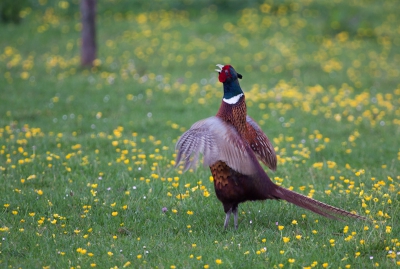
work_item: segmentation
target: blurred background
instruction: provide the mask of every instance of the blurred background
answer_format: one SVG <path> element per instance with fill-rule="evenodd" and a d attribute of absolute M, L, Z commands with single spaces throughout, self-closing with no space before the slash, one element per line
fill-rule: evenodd
<path fill-rule="evenodd" d="M 400 8 L 395 0 L 323 1 L 255 0 L 251 1 L 227 0 L 207 1 L 175 0 L 167 1 L 115 0 L 93 1 L 23 0 L 19 1 L 3 0 L 0 5 L 0 67 L 1 125 L 7 125 L 13 122 L 40 126 L 45 131 L 73 131 L 79 134 L 88 134 L 94 131 L 107 131 L 121 125 L 146 135 L 163 134 L 166 126 L 175 127 L 163 137 L 171 140 L 201 116 L 213 115 L 218 108 L 222 93 L 214 64 L 230 64 L 245 77 L 241 82 L 247 98 L 250 112 L 262 125 L 267 124 L 272 137 L 277 137 L 283 132 L 288 135 L 299 134 L 305 135 L 305 125 L 310 131 L 322 125 L 331 130 L 333 135 L 347 134 L 356 127 L 361 130 L 372 130 L 377 126 L 389 128 L 391 133 L 398 133 L 399 119 L 400 31 L 399 14 Z M 86 30 L 88 50 L 83 51 Z M 89 53 L 89 60 L 81 60 Z"/>
<path fill-rule="evenodd" d="M 278 137 L 281 133 L 306 135 L 305 126 L 311 130 L 324 126 L 336 135 L 349 132 L 355 128 L 372 131 L 377 126 L 389 128 L 391 133 L 399 133 L 399 111 L 400 39 L 399 6 L 394 0 L 334 1 L 290 0 L 244 1 L 228 0 L 207 1 L 175 0 L 167 1 L 111 0 L 97 1 L 91 0 L 77 1 L 23 0 L 19 1 L 3 0 L 0 5 L 1 22 L 0 27 L 1 108 L 1 125 L 13 123 L 37 125 L 46 131 L 73 131 L 79 134 L 88 134 L 94 131 L 108 131 L 119 126 L 125 126 L 146 135 L 163 134 L 166 126 L 175 126 L 165 135 L 170 141 L 202 116 L 213 115 L 218 107 L 222 94 L 214 64 L 232 64 L 244 77 L 241 83 L 246 93 L 250 112 L 263 126 L 267 121 L 272 137 Z M 85 28 L 89 39 L 89 62 L 81 59 L 88 53 L 83 50 Z M 92 29 L 84 24 L 92 19 Z"/>

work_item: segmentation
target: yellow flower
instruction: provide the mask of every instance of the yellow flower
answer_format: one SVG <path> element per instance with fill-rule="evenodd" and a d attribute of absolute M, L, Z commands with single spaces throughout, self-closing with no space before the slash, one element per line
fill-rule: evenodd
<path fill-rule="evenodd" d="M 329 264 L 328 263 L 324 263 L 322 264 L 323 268 L 327 268 Z"/>
<path fill-rule="evenodd" d="M 216 259 L 216 261 L 215 261 L 218 265 L 223 263 L 221 259 Z"/>
<path fill-rule="evenodd" d="M 295 261 L 295 259 L 288 259 L 289 264 L 290 263 L 294 263 Z"/>
<path fill-rule="evenodd" d="M 112 212 L 112 216 L 114 216 L 114 217 L 118 215 L 118 212 L 114 211 L 116 212 Z"/>
<path fill-rule="evenodd" d="M 123 268 L 125 268 L 129 266 L 130 264 L 131 266 L 131 262 L 129 261 L 127 261 L 123 266 Z"/>
<path fill-rule="evenodd" d="M 280 225 L 278 226 L 278 230 L 283 230 L 284 228 L 284 226 Z"/>
<path fill-rule="evenodd" d="M 11 228 L 6 227 L 0 227 L 0 232 L 6 232 Z"/>
<path fill-rule="evenodd" d="M 283 241 L 284 243 L 288 243 L 290 240 L 290 238 L 288 237 L 283 237 Z"/>
<path fill-rule="evenodd" d="M 113 256 L 113 253 L 110 251 L 106 253 L 110 256 Z"/>
<path fill-rule="evenodd" d="M 193 211 L 189 211 L 191 210 L 187 211 L 188 216 L 189 215 L 193 215 Z"/>
<path fill-rule="evenodd" d="M 293 220 L 292 223 L 293 225 L 297 225 L 299 223 L 295 220 Z"/>
<path fill-rule="evenodd" d="M 139 254 L 138 256 L 137 254 L 137 259 L 141 259 L 142 257 L 143 256 Z"/>
<path fill-rule="evenodd" d="M 21 73 L 20 76 L 21 78 L 25 80 L 29 78 L 29 73 L 25 71 Z"/>
<path fill-rule="evenodd" d="M 206 189 L 203 193 L 203 194 L 205 197 L 209 197 L 210 195 L 210 194 Z"/>
<path fill-rule="evenodd" d="M 87 252 L 87 250 L 85 249 L 81 249 L 80 253 L 83 255 L 85 255 Z"/>

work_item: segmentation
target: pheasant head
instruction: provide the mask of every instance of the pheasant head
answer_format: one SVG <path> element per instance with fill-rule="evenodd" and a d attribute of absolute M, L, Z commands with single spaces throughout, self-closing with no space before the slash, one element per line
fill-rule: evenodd
<path fill-rule="evenodd" d="M 230 65 L 225 65 L 217 64 L 218 69 L 214 69 L 219 73 L 219 81 L 224 84 L 223 85 L 224 91 L 223 101 L 224 101 L 229 104 L 234 104 L 239 100 L 242 95 L 243 97 L 243 92 L 240 86 L 238 79 L 242 79 L 242 75 L 236 72 L 234 68 Z"/>

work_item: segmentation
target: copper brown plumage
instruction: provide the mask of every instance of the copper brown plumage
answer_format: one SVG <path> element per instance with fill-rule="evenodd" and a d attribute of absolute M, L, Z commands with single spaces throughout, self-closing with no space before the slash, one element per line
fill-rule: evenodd
<path fill-rule="evenodd" d="M 234 213 L 234 224 L 236 229 L 238 224 L 238 204 L 247 201 L 273 199 L 282 199 L 326 217 L 334 219 L 340 219 L 347 217 L 363 220 L 368 220 L 364 217 L 329 205 L 281 187 L 273 183 L 259 163 L 259 160 L 272 170 L 276 170 L 277 162 L 276 154 L 270 141 L 255 121 L 247 115 L 245 97 L 237 79 L 242 77 L 229 65 L 218 65 L 219 79 L 223 84 L 224 90 L 224 96 L 216 116 L 196 122 L 190 129 L 181 136 L 176 145 L 177 153 L 176 162 L 177 166 L 183 161 L 185 171 L 197 164 L 200 152 L 203 156 L 203 165 L 209 166 L 214 180 L 214 187 L 218 199 L 222 202 L 226 215 L 224 227 L 228 226 L 231 213 Z"/>

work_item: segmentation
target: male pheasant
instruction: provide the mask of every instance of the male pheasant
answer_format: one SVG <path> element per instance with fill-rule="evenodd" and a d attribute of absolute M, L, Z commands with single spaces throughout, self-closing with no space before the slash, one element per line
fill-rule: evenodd
<path fill-rule="evenodd" d="M 222 202 L 226 216 L 223 227 L 227 228 L 231 213 L 234 213 L 234 225 L 236 230 L 238 225 L 238 204 L 247 201 L 273 199 L 282 199 L 326 217 L 334 219 L 340 219 L 344 217 L 366 220 L 366 218 L 326 204 L 274 184 L 260 165 L 259 160 L 272 170 L 276 170 L 277 162 L 276 154 L 270 141 L 254 120 L 247 115 L 245 97 L 237 79 L 242 77 L 231 65 L 218 65 L 219 81 L 223 83 L 224 95 L 218 113 L 214 116 L 197 122 L 181 136 L 176 145 L 177 154 L 176 165 L 183 161 L 184 165 L 184 171 L 197 165 L 199 154 L 203 154 L 203 162 L 205 166 L 209 166 L 214 180 L 214 186 L 217 197 Z"/>

